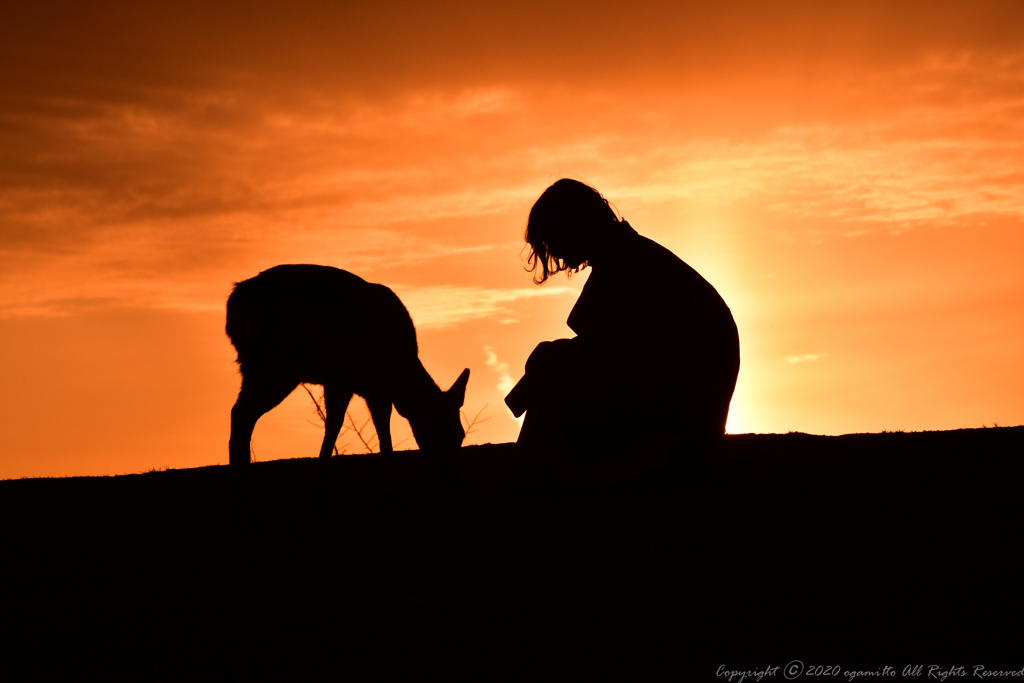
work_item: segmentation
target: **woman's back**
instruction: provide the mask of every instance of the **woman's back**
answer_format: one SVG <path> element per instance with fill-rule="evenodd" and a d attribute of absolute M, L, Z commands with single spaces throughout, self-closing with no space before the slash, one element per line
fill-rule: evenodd
<path fill-rule="evenodd" d="M 647 375 L 653 372 L 669 376 L 668 381 L 679 381 L 709 367 L 726 371 L 739 365 L 739 348 L 737 328 L 727 305 L 712 285 L 668 249 L 638 234 L 624 221 L 604 246 L 603 253 L 591 262 L 593 271 L 567 321 L 570 328 L 590 344 L 607 347 L 607 351 L 630 356 L 622 359 L 624 364 Z M 637 377 L 643 386 L 659 380 L 653 377 Z"/>

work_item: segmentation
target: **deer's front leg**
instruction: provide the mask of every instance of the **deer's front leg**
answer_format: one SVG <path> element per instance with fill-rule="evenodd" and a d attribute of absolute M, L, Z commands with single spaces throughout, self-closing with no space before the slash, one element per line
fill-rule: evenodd
<path fill-rule="evenodd" d="M 393 452 L 392 438 L 390 432 L 390 421 L 392 410 L 392 403 L 390 397 L 384 398 L 379 397 L 366 397 L 366 401 L 378 438 L 380 452 L 389 454 Z"/>
<path fill-rule="evenodd" d="M 338 436 L 343 425 L 347 409 L 353 395 L 351 391 L 340 389 L 333 385 L 324 385 L 325 417 L 325 435 L 321 447 L 319 456 L 322 461 L 330 459 L 334 450 Z"/>
<path fill-rule="evenodd" d="M 284 400 L 298 383 L 280 377 L 251 370 L 248 374 L 243 375 L 242 385 L 237 399 L 231 411 L 231 430 L 229 442 L 229 461 L 232 478 L 237 488 L 242 489 L 248 486 L 251 455 L 251 438 L 257 419 Z"/>

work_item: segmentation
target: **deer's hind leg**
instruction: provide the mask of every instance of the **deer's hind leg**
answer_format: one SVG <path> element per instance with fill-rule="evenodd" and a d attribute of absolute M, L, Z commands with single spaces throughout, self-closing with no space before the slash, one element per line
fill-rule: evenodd
<path fill-rule="evenodd" d="M 337 439 L 343 426 L 347 408 L 353 395 L 351 390 L 338 388 L 335 384 L 324 385 L 325 417 L 325 433 L 319 455 L 320 461 L 329 460 L 334 450 Z"/>

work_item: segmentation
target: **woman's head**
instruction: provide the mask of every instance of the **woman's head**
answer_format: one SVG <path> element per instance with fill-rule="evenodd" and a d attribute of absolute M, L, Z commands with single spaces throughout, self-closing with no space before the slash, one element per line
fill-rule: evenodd
<path fill-rule="evenodd" d="M 525 238 L 531 249 L 527 262 L 527 270 L 535 271 L 534 281 L 540 284 L 552 275 L 561 271 L 578 272 L 592 256 L 593 247 L 609 226 L 619 222 L 619 218 L 606 199 L 594 188 L 578 181 L 562 178 L 549 187 L 535 203 L 530 212 Z"/>

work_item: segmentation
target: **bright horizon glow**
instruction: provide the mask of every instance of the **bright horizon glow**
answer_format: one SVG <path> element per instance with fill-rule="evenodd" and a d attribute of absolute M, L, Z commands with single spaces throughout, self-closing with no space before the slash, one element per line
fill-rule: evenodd
<path fill-rule="evenodd" d="M 827 8 L 795 2 L 694 8 L 670 3 L 518 4 L 513 8 L 328 8 L 299 3 L 287 11 L 265 7 L 242 27 L 228 10 L 187 2 L 174 12 L 144 6 L 11 10 L 0 27 L 0 337 L 0 477 L 112 474 L 227 462 L 228 415 L 239 386 L 233 351 L 223 331 L 224 303 L 232 284 L 280 263 L 322 263 L 389 286 L 404 300 L 417 325 L 422 362 L 443 389 L 470 366 L 466 412 L 490 417 L 466 443 L 514 441 L 519 428 L 501 400 L 537 342 L 572 335 L 564 322 L 588 274 L 535 286 L 524 269 L 522 234 L 531 204 L 552 181 L 568 176 L 595 185 L 638 231 L 674 251 L 717 287 L 741 329 L 741 371 L 728 425 L 730 433 L 799 431 L 826 434 L 1024 424 L 1024 369 L 1019 344 L 1024 332 L 1024 9 L 1012 2 L 859 4 Z M 300 389 L 258 423 L 253 444 L 259 460 L 315 455 L 320 439 L 308 397 Z M 393 438 L 412 440 L 405 421 L 394 417 Z"/>

